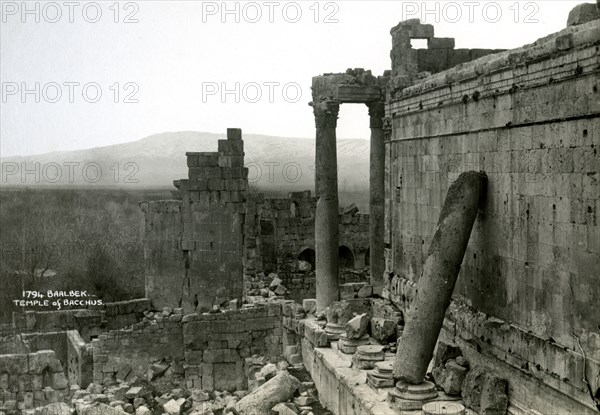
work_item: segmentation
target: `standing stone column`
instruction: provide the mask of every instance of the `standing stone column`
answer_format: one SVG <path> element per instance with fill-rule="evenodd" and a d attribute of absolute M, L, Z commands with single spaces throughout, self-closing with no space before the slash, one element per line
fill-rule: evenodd
<path fill-rule="evenodd" d="M 315 219 L 316 288 L 317 311 L 322 311 L 333 302 L 339 300 L 339 265 L 338 261 L 339 221 L 336 137 L 336 129 L 340 103 L 334 100 L 329 100 L 313 104 L 316 127 L 316 155 L 315 188 L 317 200 Z"/>
<path fill-rule="evenodd" d="M 449 188 L 421 276 L 417 284 L 417 295 L 409 310 L 403 334 L 399 341 L 393 370 L 394 378 L 415 385 L 422 383 L 434 350 L 460 269 L 481 198 L 485 191 L 487 180 L 485 173 L 467 172 L 461 174 Z"/>
<path fill-rule="evenodd" d="M 370 215 L 369 222 L 370 232 L 369 236 L 370 250 L 370 280 L 374 293 L 381 295 L 383 288 L 383 274 L 385 270 L 384 245 L 384 225 L 385 181 L 385 152 L 383 122 L 385 115 L 385 108 L 383 102 L 366 103 L 369 109 L 371 136 L 370 141 Z"/>

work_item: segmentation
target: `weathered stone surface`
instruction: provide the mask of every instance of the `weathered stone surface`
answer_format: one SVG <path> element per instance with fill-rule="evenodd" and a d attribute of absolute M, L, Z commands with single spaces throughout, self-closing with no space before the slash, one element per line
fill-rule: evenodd
<path fill-rule="evenodd" d="M 148 374 L 148 380 L 151 381 L 155 379 L 157 377 L 162 375 L 166 372 L 170 365 L 166 363 L 154 363 L 149 366 L 147 376 Z"/>
<path fill-rule="evenodd" d="M 127 414 L 126 412 L 117 408 L 112 407 L 103 403 L 95 403 L 93 404 L 84 404 L 77 407 L 77 414 L 80 415 L 122 415 Z"/>
<path fill-rule="evenodd" d="M 447 343 L 443 341 L 438 341 L 434 362 L 434 366 L 444 366 L 448 360 L 456 358 L 463 355 L 460 348 L 455 345 Z"/>
<path fill-rule="evenodd" d="M 573 8 L 569 14 L 567 22 L 567 26 L 574 26 L 584 24 L 593 20 L 600 19 L 600 12 L 596 4 L 590 3 L 585 3 L 577 5 Z"/>
<path fill-rule="evenodd" d="M 483 415 L 505 415 L 508 407 L 507 385 L 507 381 L 499 377 L 484 366 L 476 366 L 466 374 L 462 387 L 462 394 L 465 406 L 474 410 Z"/>
<path fill-rule="evenodd" d="M 138 387 L 133 387 L 128 390 L 125 394 L 125 396 L 129 399 L 134 399 L 140 397 L 141 394 L 143 390 L 143 387 Z"/>
<path fill-rule="evenodd" d="M 459 403 L 455 402 L 431 402 L 426 404 L 422 406 L 423 415 L 465 415 L 465 407 Z"/>
<path fill-rule="evenodd" d="M 74 413 L 70 406 L 66 404 L 61 402 L 62 403 L 54 403 L 35 409 L 35 415 L 70 415 Z"/>
<path fill-rule="evenodd" d="M 398 349 L 394 367 L 394 377 L 415 384 L 420 384 L 423 380 L 430 362 L 457 279 L 480 203 L 487 185 L 487 178 L 485 174 L 471 171 L 462 174 L 453 182 L 448 191 L 423 269 L 417 285 L 417 295 L 410 309 L 404 332 L 398 343 Z"/>
<path fill-rule="evenodd" d="M 138 407 L 135 412 L 135 415 L 148 415 L 152 414 L 152 411 L 145 406 L 143 405 L 139 407 Z"/>
<path fill-rule="evenodd" d="M 383 343 L 398 340 L 395 338 L 396 332 L 396 322 L 395 320 L 380 318 L 373 318 L 371 321 L 371 333 L 372 337 L 378 340 Z"/>
<path fill-rule="evenodd" d="M 369 322 L 369 318 L 366 313 L 357 316 L 351 319 L 346 325 L 346 337 L 349 339 L 358 339 L 362 337 L 366 334 L 368 328 Z"/>
<path fill-rule="evenodd" d="M 268 380 L 275 376 L 278 370 L 276 365 L 272 363 L 269 363 L 263 367 L 260 371 L 259 374 Z"/>
<path fill-rule="evenodd" d="M 279 403 L 272 408 L 271 411 L 278 414 L 279 415 L 297 415 L 297 413 L 294 409 L 292 405 L 289 403 Z"/>
<path fill-rule="evenodd" d="M 480 408 L 480 415 L 506 415 L 508 406 L 507 385 L 507 381 L 492 373 L 488 373 L 487 375 L 481 391 Z"/>
<path fill-rule="evenodd" d="M 181 414 L 182 411 L 185 403 L 185 399 L 183 398 L 176 399 L 178 400 L 172 399 L 170 400 L 164 404 L 163 403 L 163 408 L 166 413 L 170 415 L 177 415 Z"/>
<path fill-rule="evenodd" d="M 461 394 L 461 390 L 462 384 L 467 373 L 467 369 L 464 367 L 459 365 L 453 360 L 449 360 L 445 366 L 445 377 L 444 381 L 442 385 L 445 393 L 450 396 L 458 396 Z"/>
<path fill-rule="evenodd" d="M 210 400 L 210 395 L 206 392 L 200 389 L 193 389 L 191 392 L 191 397 L 194 402 L 204 402 Z"/>
<path fill-rule="evenodd" d="M 304 310 L 307 314 L 314 314 L 316 310 L 316 299 L 303 299 L 303 302 L 302 302 Z"/>
<path fill-rule="evenodd" d="M 284 402 L 291 398 L 300 385 L 298 380 L 287 372 L 283 371 L 265 383 L 243 398 L 234 406 L 239 415 L 259 415 L 269 413 L 269 410 L 278 403 Z"/>

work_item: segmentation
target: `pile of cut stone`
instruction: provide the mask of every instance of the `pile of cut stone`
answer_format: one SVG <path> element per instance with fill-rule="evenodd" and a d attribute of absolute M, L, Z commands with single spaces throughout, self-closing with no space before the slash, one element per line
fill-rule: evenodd
<path fill-rule="evenodd" d="M 278 276 L 278 275 L 274 273 L 270 273 L 272 274 L 269 274 L 269 278 L 273 278 L 269 286 L 269 290 L 277 297 L 280 299 L 283 299 L 283 297 L 286 293 L 288 291 L 286 287 L 282 285 L 282 281 Z"/>
<path fill-rule="evenodd" d="M 124 415 L 128 414 L 143 415 L 163 414 L 172 415 L 250 415 L 266 413 L 275 413 L 289 415 L 313 415 L 313 405 L 318 405 L 317 393 L 313 382 L 301 382 L 288 372 L 289 365 L 284 361 L 270 364 L 267 358 L 254 356 L 246 363 L 254 368 L 249 384 L 249 390 L 232 392 L 226 391 L 209 392 L 197 389 L 174 388 L 165 393 L 164 388 L 158 389 L 156 385 L 146 381 L 136 380 L 135 386 L 123 381 L 114 386 L 105 386 L 91 383 L 85 390 L 73 385 L 70 390 L 70 403 L 58 402 L 34 409 L 22 411 L 26 415 Z"/>
<path fill-rule="evenodd" d="M 164 307 L 161 311 L 153 311 L 147 310 L 143 312 L 144 316 L 142 321 L 147 323 L 168 321 L 175 322 L 180 322 L 183 317 L 183 309 L 181 308 Z"/>

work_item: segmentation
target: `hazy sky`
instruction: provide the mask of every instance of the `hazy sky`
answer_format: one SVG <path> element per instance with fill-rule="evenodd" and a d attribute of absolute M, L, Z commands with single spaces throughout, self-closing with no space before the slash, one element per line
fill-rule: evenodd
<path fill-rule="evenodd" d="M 2 85 L 0 120 L 0 156 L 23 155 L 87 148 L 136 140 L 155 133 L 185 130 L 224 132 L 227 127 L 240 127 L 247 133 L 302 137 L 314 136 L 314 120 L 309 106 L 311 77 L 327 72 L 342 72 L 351 67 L 371 69 L 376 76 L 390 68 L 391 28 L 405 18 L 421 17 L 422 22 L 435 24 L 436 37 L 456 37 L 456 48 L 514 48 L 564 28 L 569 10 L 579 1 L 396 1 L 270 1 L 244 2 L 178 1 L 27 2 L 25 11 L 21 1 L 2 1 L 0 74 Z M 369 134 L 367 108 L 361 105 L 344 105 L 340 113 L 338 138 L 367 138 Z"/>

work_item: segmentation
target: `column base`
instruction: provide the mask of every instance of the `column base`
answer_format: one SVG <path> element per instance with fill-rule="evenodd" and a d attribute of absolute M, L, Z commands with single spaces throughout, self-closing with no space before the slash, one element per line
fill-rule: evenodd
<path fill-rule="evenodd" d="M 334 341 L 339 339 L 341 334 L 345 333 L 345 328 L 344 326 L 333 323 L 327 323 L 324 329 L 324 330 L 328 336 L 330 341 Z"/>
<path fill-rule="evenodd" d="M 434 400 L 438 397 L 438 393 L 433 382 L 425 381 L 417 385 L 410 384 L 402 381 L 398 381 L 394 389 L 388 392 L 388 400 L 391 406 L 401 410 L 418 410 L 422 409 L 423 405 Z"/>
<path fill-rule="evenodd" d="M 464 415 L 466 411 L 465 407 L 461 404 L 457 402 L 445 402 L 439 401 L 437 402 L 431 402 L 426 404 L 422 407 L 423 415 Z"/>
<path fill-rule="evenodd" d="M 346 334 L 342 333 L 339 337 L 338 345 L 338 349 L 345 354 L 354 354 L 358 346 L 364 345 L 368 345 L 370 342 L 370 337 L 366 334 L 361 337 L 362 338 L 357 339 L 347 338 Z"/>

